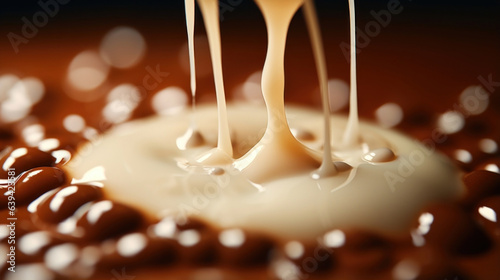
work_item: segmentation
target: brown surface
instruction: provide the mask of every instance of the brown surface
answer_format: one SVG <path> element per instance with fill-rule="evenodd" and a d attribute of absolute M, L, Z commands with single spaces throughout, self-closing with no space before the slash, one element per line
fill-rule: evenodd
<path fill-rule="evenodd" d="M 394 18 L 392 23 L 381 31 L 359 55 L 359 90 L 361 115 L 372 120 L 374 110 L 388 101 L 395 102 L 404 108 L 405 120 L 400 129 L 422 140 L 431 137 L 438 114 L 455 108 L 460 92 L 469 85 L 481 83 L 478 77 L 500 81 L 500 41 L 498 19 L 491 18 L 498 6 L 445 9 L 440 6 L 430 11 L 408 3 L 407 10 Z M 53 20 L 15 54 L 5 38 L 0 41 L 0 74 L 13 73 L 21 77 L 36 76 L 45 83 L 48 91 L 44 101 L 35 107 L 33 113 L 47 129 L 47 136 L 63 139 L 61 146 L 73 152 L 83 137 L 62 131 L 61 122 L 70 112 L 84 116 L 88 125 L 103 130 L 100 113 L 106 96 L 93 103 L 78 103 L 64 94 L 64 78 L 69 62 L 80 51 L 98 48 L 101 37 L 112 27 L 125 24 L 133 26 L 143 33 L 148 44 L 148 55 L 138 66 L 128 70 L 112 70 L 108 82 L 101 90 L 105 92 L 119 83 L 128 82 L 141 87 L 148 66 L 170 73 L 154 90 L 149 92 L 134 116 L 139 117 L 151 114 L 149 100 L 156 91 L 173 85 L 188 89 L 188 74 L 181 68 L 179 54 L 186 39 L 182 17 L 163 18 L 154 13 L 149 18 L 143 10 L 132 13 L 133 7 L 111 12 L 112 18 L 87 16 L 83 14 L 61 15 Z M 498 184 L 486 186 L 487 182 L 498 182 L 499 175 L 476 170 L 464 179 L 472 194 L 460 202 L 432 205 L 426 210 L 436 215 L 436 226 L 432 228 L 428 244 L 420 249 L 412 245 L 409 234 L 397 237 L 381 237 L 358 230 L 348 231 L 347 245 L 338 250 L 333 250 L 329 258 L 318 263 L 323 270 L 308 279 L 390 279 L 393 267 L 401 260 L 410 259 L 421 265 L 420 279 L 500 279 L 500 232 L 497 223 L 490 223 L 477 213 L 477 208 L 486 205 L 500 213 L 498 207 Z M 203 266 L 224 268 L 224 279 L 272 279 L 265 256 L 269 250 L 282 255 L 282 241 L 251 235 L 249 251 L 231 252 L 217 243 L 214 230 L 202 225 L 196 228 L 204 232 L 202 244 L 190 249 L 181 248 L 175 241 L 150 239 L 150 246 L 135 259 L 125 259 L 111 252 L 98 265 L 99 269 L 94 279 L 108 279 L 125 275 L 142 279 L 167 279 L 206 279 L 211 272 L 217 280 L 217 273 L 199 269 Z M 242 13 L 244 6 L 229 13 L 223 23 L 224 68 L 228 94 L 250 74 L 262 67 L 265 54 L 265 32 L 262 21 L 255 12 Z M 498 85 L 489 89 L 491 101 L 488 110 L 479 116 L 466 118 L 466 127 L 459 133 L 448 137 L 439 147 L 451 156 L 456 148 L 468 149 L 473 155 L 473 163 L 460 165 L 468 172 L 482 167 L 484 162 L 499 161 L 500 153 L 486 154 L 478 149 L 478 140 L 488 137 L 500 144 L 500 101 Z M 314 68 L 302 21 L 299 15 L 293 23 L 287 53 L 287 100 L 319 107 Z M 341 41 L 347 42 L 346 14 L 322 9 L 321 13 L 329 65 L 330 76 L 348 80 L 348 65 L 339 48 Z M 27 213 L 25 207 L 19 203 L 17 238 L 40 228 L 49 229 L 42 222 L 36 225 L 30 222 L 36 215 Z M 43 252 L 51 246 L 70 240 L 79 244 L 99 245 L 102 237 L 98 236 L 90 243 L 56 235 L 52 242 L 35 256 L 18 255 L 18 263 L 43 261 Z M 23 146 L 19 133 L 22 123 L 2 126 L 0 141 L 2 149 L 8 145 Z M 201 100 L 213 100 L 213 84 L 211 76 L 199 77 Z M 21 28 L 17 15 L 4 21 L 1 30 L 3 34 Z M 369 9 L 379 10 L 386 4 L 361 8 L 359 27 L 371 21 Z M 244 265 L 232 263 L 236 258 L 244 259 L 249 253 L 258 255 L 260 262 L 243 261 Z M 318 245 L 314 242 L 306 247 L 312 257 Z M 145 233 L 147 222 L 132 229 Z M 296 262 L 303 271 L 308 269 L 303 260 Z M 124 215 L 118 214 L 114 218 L 123 225 Z M 8 212 L 1 210 L 0 221 L 4 221 Z M 208 51 L 199 49 L 202 58 Z M 114 219 L 107 217 L 104 224 Z M 200 261 L 209 263 L 200 266 Z M 466 10 L 468 17 L 462 15 Z M 59 181 L 53 187 L 59 187 Z"/>

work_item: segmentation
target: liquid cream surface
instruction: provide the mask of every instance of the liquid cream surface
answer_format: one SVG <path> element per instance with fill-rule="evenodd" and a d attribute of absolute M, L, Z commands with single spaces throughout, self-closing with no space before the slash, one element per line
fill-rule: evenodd
<path fill-rule="evenodd" d="M 220 228 L 240 228 L 292 239 L 312 239 L 334 228 L 356 227 L 388 232 L 406 230 L 420 208 L 431 201 L 455 198 L 463 192 L 459 172 L 447 158 L 426 148 L 416 141 L 394 131 L 383 129 L 367 123 L 360 123 L 361 138 L 364 144 L 358 148 L 348 150 L 332 144 L 332 158 L 339 172 L 334 176 L 313 179 L 311 175 L 321 162 L 324 129 L 323 114 L 318 111 L 295 107 L 287 108 L 288 124 L 296 136 L 309 135 L 305 140 L 297 139 L 318 165 L 297 165 L 293 162 L 288 163 L 281 152 L 268 149 L 265 160 L 256 167 L 256 173 L 278 168 L 283 171 L 280 176 L 257 183 L 249 178 L 239 167 L 248 157 L 244 156 L 255 144 L 269 141 L 265 136 L 267 112 L 265 107 L 246 104 L 230 104 L 228 108 L 229 125 L 233 141 L 234 156 L 236 160 L 231 164 L 212 166 L 201 165 L 198 161 L 199 156 L 217 147 L 217 109 L 215 105 L 198 106 L 194 116 L 205 142 L 201 146 L 184 150 L 177 148 L 176 139 L 189 128 L 191 111 L 187 110 L 177 115 L 150 118 L 131 122 L 114 128 L 98 140 L 86 144 L 68 165 L 70 173 L 83 181 L 104 183 L 104 190 L 111 198 L 137 207 L 153 217 L 162 218 L 170 215 L 180 220 L 190 217 L 198 217 Z M 333 143 L 342 143 L 342 134 L 347 124 L 347 117 L 331 116 Z"/>

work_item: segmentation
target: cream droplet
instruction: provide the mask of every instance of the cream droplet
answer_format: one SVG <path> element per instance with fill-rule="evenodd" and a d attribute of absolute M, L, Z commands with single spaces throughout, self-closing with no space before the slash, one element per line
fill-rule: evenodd
<path fill-rule="evenodd" d="M 225 174 L 225 170 L 224 169 L 219 167 L 216 167 L 212 169 L 211 170 L 209 174 L 212 175 L 214 175 L 219 176 Z"/>
<path fill-rule="evenodd" d="M 380 148 L 371 151 L 364 155 L 363 158 L 366 161 L 373 163 L 380 163 L 392 161 L 396 159 L 396 156 L 392 150 L 388 148 Z"/>

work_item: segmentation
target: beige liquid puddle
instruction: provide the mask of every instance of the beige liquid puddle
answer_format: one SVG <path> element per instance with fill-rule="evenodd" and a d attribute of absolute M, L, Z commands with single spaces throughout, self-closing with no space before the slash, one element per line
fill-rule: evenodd
<path fill-rule="evenodd" d="M 369 153 L 358 152 L 339 156 L 344 164 L 337 164 L 338 175 L 314 179 L 310 174 L 316 167 L 257 184 L 231 165 L 220 166 L 188 165 L 189 160 L 211 150 L 216 143 L 217 121 L 217 109 L 215 105 L 198 106 L 195 116 L 200 130 L 207 141 L 205 145 L 185 150 L 178 149 L 175 139 L 189 127 L 191 111 L 187 110 L 169 117 L 155 117 L 131 122 L 115 128 L 104 135 L 98 144 L 83 147 L 83 160 L 78 161 L 78 154 L 67 167 L 71 169 L 71 174 L 82 183 L 104 180 L 106 195 L 115 200 L 136 207 L 153 217 L 183 219 L 194 216 L 221 228 L 238 228 L 270 234 L 282 238 L 297 238 L 311 240 L 334 228 L 355 227 L 385 231 L 397 231 L 407 229 L 411 221 L 422 207 L 432 201 L 451 199 L 461 194 L 460 176 L 453 164 L 443 156 L 396 132 L 364 123 L 361 127 L 365 138 L 377 136 L 374 147 Z M 235 135 L 242 139 L 253 139 L 267 123 L 267 108 L 246 104 L 229 104 L 228 111 Z M 303 144 L 321 154 L 320 148 L 324 134 L 323 114 L 317 110 L 288 107 L 290 127 L 311 133 L 315 140 Z M 342 116 L 331 116 L 333 135 L 341 135 L 348 119 Z M 269 157 L 270 164 L 283 163 Z M 394 144 L 387 149 L 387 143 Z"/>
<path fill-rule="evenodd" d="M 199 0 L 207 31 L 212 59 L 217 96 L 217 106 L 205 106 L 164 118 L 158 117 L 130 122 L 109 131 L 98 144 L 89 144 L 83 160 L 72 160 L 67 167 L 80 182 L 106 182 L 106 192 L 111 198 L 137 207 L 159 218 L 196 216 L 222 228 L 243 228 L 283 237 L 313 240 L 332 228 L 351 227 L 393 231 L 405 230 L 417 211 L 431 201 L 450 199 L 457 196 L 463 191 L 458 170 L 447 158 L 394 131 L 362 123 L 363 139 L 361 144 L 357 107 L 354 0 L 350 0 L 351 28 L 351 107 L 349 118 L 329 116 L 326 68 L 317 18 L 312 1 L 296 0 L 255 0 L 264 15 L 268 31 L 268 50 L 262 77 L 262 87 L 266 108 L 243 104 L 226 106 L 222 74 L 221 48 L 217 0 Z M 291 19 L 303 4 L 312 43 L 324 103 L 323 114 L 303 108 L 288 108 L 289 120 L 285 114 L 284 97 L 284 57 L 287 33 Z M 253 139 L 266 124 L 264 136 L 241 158 L 234 160 L 229 133 L 228 114 L 235 134 L 241 139 Z M 194 25 L 194 2 L 186 0 L 186 9 L 192 70 L 192 93 L 195 94 L 194 69 L 194 47 L 192 30 Z M 318 141 L 299 142 L 292 134 L 290 127 Z M 199 132 L 194 129 L 193 123 L 197 124 Z M 334 163 L 331 158 L 343 160 Z M 330 140 L 330 128 L 334 137 Z"/>

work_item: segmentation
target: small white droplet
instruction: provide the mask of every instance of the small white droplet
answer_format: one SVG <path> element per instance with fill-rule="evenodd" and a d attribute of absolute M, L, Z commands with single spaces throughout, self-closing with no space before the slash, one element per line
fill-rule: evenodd
<path fill-rule="evenodd" d="M 343 231 L 339 230 L 332 230 L 324 235 L 323 240 L 325 245 L 332 248 L 337 248 L 342 247 L 345 243 L 345 235 Z"/>
<path fill-rule="evenodd" d="M 380 148 L 371 151 L 364 155 L 363 158 L 366 161 L 374 163 L 380 163 L 392 161 L 396 159 L 396 156 L 392 150 L 388 148 Z"/>
<path fill-rule="evenodd" d="M 15 273 L 7 273 L 5 280 L 28 280 L 26 279 L 33 280 L 52 280 L 56 279 L 54 273 L 48 269 L 42 264 L 23 264 L 17 266 Z"/>
<path fill-rule="evenodd" d="M 109 31 L 104 37 L 100 46 L 100 54 L 103 60 L 111 66 L 123 69 L 135 66 L 143 57 L 146 51 L 146 43 L 140 32 L 133 28 L 129 27 L 120 26 Z"/>
<path fill-rule="evenodd" d="M 45 88 L 43 83 L 38 78 L 32 77 L 27 77 L 18 82 L 14 86 L 11 90 L 18 93 L 23 92 L 23 94 L 29 101 L 31 105 L 38 103 L 43 97 L 45 93 Z"/>
<path fill-rule="evenodd" d="M 25 148 L 19 148 L 11 152 L 10 156 L 6 159 L 2 167 L 4 169 L 2 170 L 7 170 L 14 164 L 16 159 L 27 154 L 28 152 L 29 151 Z"/>
<path fill-rule="evenodd" d="M 70 160 L 72 155 L 71 154 L 69 151 L 65 150 L 56 150 L 51 153 L 51 155 L 56 159 L 55 162 L 57 164 L 62 163 L 66 163 Z"/>
<path fill-rule="evenodd" d="M 234 248 L 240 247 L 245 241 L 245 236 L 244 232 L 240 229 L 232 229 L 228 230 L 225 230 L 220 233 L 218 238 L 221 244 L 227 247 Z"/>
<path fill-rule="evenodd" d="M 97 129 L 96 129 L 92 127 L 86 127 L 83 131 L 83 136 L 88 140 L 92 142 L 97 140 L 100 135 Z"/>
<path fill-rule="evenodd" d="M 330 107 L 331 112 L 335 112 L 343 108 L 348 105 L 349 101 L 349 85 L 345 81 L 338 79 L 332 79 L 328 81 L 328 88 Z"/>
<path fill-rule="evenodd" d="M 53 213 L 58 212 L 63 203 L 67 197 L 71 195 L 76 193 L 78 191 L 78 187 L 76 186 L 69 186 L 64 188 L 57 192 L 50 202 L 49 207 Z"/>
<path fill-rule="evenodd" d="M 497 152 L 498 150 L 498 145 L 495 140 L 489 139 L 482 139 L 481 141 L 480 139 L 479 145 L 480 149 L 485 153 L 493 154 Z"/>
<path fill-rule="evenodd" d="M 116 124 L 121 123 L 129 119 L 131 116 L 134 108 L 132 108 L 126 104 L 119 100 L 114 100 L 106 105 L 102 112 L 103 117 L 109 122 L 111 123 L 115 123 Z"/>
<path fill-rule="evenodd" d="M 80 53 L 74 58 L 70 64 L 68 72 L 68 83 L 74 88 L 81 91 L 90 91 L 95 89 L 102 85 L 107 79 L 109 71 L 109 67 L 95 51 L 85 51 Z M 68 92 L 72 98 L 78 101 L 88 102 L 96 99 L 100 97 L 100 95 L 95 95 L 92 93 L 84 93 L 86 94 Z"/>
<path fill-rule="evenodd" d="M 119 254 L 125 257 L 131 257 L 138 254 L 139 253 L 145 248 L 147 244 L 147 240 L 145 236 L 143 234 L 139 233 L 133 233 L 124 236 L 118 240 L 117 244 L 117 250 Z"/>
<path fill-rule="evenodd" d="M 384 127 L 388 128 L 393 127 L 399 124 L 403 119 L 403 112 L 402 108 L 398 105 L 394 103 L 386 103 L 377 109 L 375 112 L 376 117 L 379 124 Z"/>
<path fill-rule="evenodd" d="M 489 102 L 489 95 L 486 91 L 482 86 L 476 85 L 478 86 L 471 86 L 467 88 L 461 93 L 459 98 L 460 100 L 461 107 L 466 110 L 469 114 L 474 115 L 478 115 L 484 112 L 488 108 Z"/>
<path fill-rule="evenodd" d="M 89 267 L 95 266 L 95 264 L 101 259 L 101 255 L 102 253 L 100 249 L 94 245 L 92 245 L 86 247 L 81 250 L 80 263 L 82 263 L 84 266 Z"/>
<path fill-rule="evenodd" d="M 59 147 L 60 146 L 60 142 L 58 139 L 54 138 L 43 139 L 38 145 L 38 148 L 42 151 L 47 152 L 55 149 Z"/>
<path fill-rule="evenodd" d="M 224 175 L 226 173 L 225 169 L 219 167 L 215 167 L 215 168 L 210 169 L 209 173 L 210 175 L 219 176 Z"/>
<path fill-rule="evenodd" d="M 417 247 L 421 247 L 425 245 L 425 239 L 418 231 L 412 231 L 411 234 L 413 245 Z"/>
<path fill-rule="evenodd" d="M 28 116 L 31 110 L 31 106 L 29 102 L 22 101 L 18 100 L 8 99 L 4 101 L 0 104 L 1 109 L 0 112 L 0 116 L 4 122 L 9 123 L 15 122 L 20 120 Z"/>
<path fill-rule="evenodd" d="M 303 255 L 305 251 L 303 244 L 297 241 L 291 241 L 286 244 L 284 250 L 287 256 L 292 259 L 297 259 L 303 256 Z"/>
<path fill-rule="evenodd" d="M 465 123 L 465 122 L 464 118 L 462 114 L 456 111 L 448 111 L 440 116 L 437 123 L 438 129 L 443 133 L 447 134 L 451 134 L 455 133 L 459 131 L 464 127 Z"/>
<path fill-rule="evenodd" d="M 160 222 L 153 226 L 153 232 L 156 236 L 166 238 L 174 238 L 174 237 L 177 232 L 177 227 L 175 222 L 173 218 L 171 218 L 167 217 L 160 221 Z"/>
<path fill-rule="evenodd" d="M 71 234 L 72 235 L 78 232 L 77 224 L 77 220 L 75 218 L 71 217 L 70 217 L 57 225 L 57 231 L 60 233 L 69 235 Z"/>
<path fill-rule="evenodd" d="M 165 115 L 169 115 L 174 114 L 182 110 L 187 105 L 188 99 L 186 92 L 182 89 L 178 87 L 168 87 L 156 93 L 152 99 L 152 106 L 155 111 L 159 114 Z"/>
<path fill-rule="evenodd" d="M 48 232 L 38 231 L 39 232 L 35 232 L 29 233 L 21 237 L 19 241 L 19 249 L 25 254 L 29 255 L 33 255 L 39 252 L 40 249 L 49 244 L 51 240 L 50 235 Z"/>
<path fill-rule="evenodd" d="M 25 142 L 30 146 L 36 146 L 44 139 L 45 135 L 45 129 L 42 125 L 38 124 L 34 124 L 26 127 L 22 130 L 22 136 Z"/>
<path fill-rule="evenodd" d="M 500 174 L 500 167 L 496 164 L 487 164 L 484 169 L 491 172 L 498 173 Z"/>
<path fill-rule="evenodd" d="M 223 280 L 228 279 L 220 269 L 212 268 L 199 268 L 201 269 L 197 269 L 190 274 L 189 279 L 190 280 Z"/>
<path fill-rule="evenodd" d="M 109 211 L 113 208 L 113 204 L 111 201 L 105 200 L 106 201 L 101 201 L 96 203 L 92 205 L 88 211 L 87 215 L 87 219 L 90 224 L 92 224 L 96 223 L 103 214 Z"/>
<path fill-rule="evenodd" d="M 132 110 L 136 108 L 139 103 L 141 99 L 141 95 L 139 90 L 135 85 L 124 83 L 126 84 L 121 84 L 113 88 L 109 93 L 107 99 L 108 102 L 112 102 L 118 100 L 122 103 L 127 106 Z"/>
<path fill-rule="evenodd" d="M 13 86 L 20 80 L 17 76 L 11 74 L 8 74 L 0 76 L 0 103 L 8 97 L 8 93 Z"/>
<path fill-rule="evenodd" d="M 199 242 L 201 237 L 200 236 L 199 232 L 195 230 L 188 230 L 181 232 L 178 236 L 178 243 L 185 247 L 191 247 L 195 245 Z"/>
<path fill-rule="evenodd" d="M 9 229 L 6 224 L 0 224 L 0 240 L 2 240 L 7 237 L 8 237 L 10 232 Z"/>
<path fill-rule="evenodd" d="M 277 279 L 284 280 L 293 280 L 304 279 L 306 275 L 302 275 L 301 271 L 299 266 L 298 266 L 292 262 L 285 259 L 278 259 L 272 263 L 272 270 Z"/>
<path fill-rule="evenodd" d="M 63 119 L 63 124 L 64 128 L 70 132 L 77 133 L 82 131 L 85 127 L 86 123 L 84 119 L 80 115 L 72 114 L 67 116 Z"/>
<path fill-rule="evenodd" d="M 455 158 L 460 161 L 464 163 L 468 163 L 472 162 L 473 158 L 471 153 L 468 151 L 463 149 L 459 149 L 455 151 Z"/>
<path fill-rule="evenodd" d="M 420 271 L 420 269 L 417 263 L 411 260 L 403 260 L 396 265 L 393 270 L 393 276 L 395 280 L 411 280 L 416 279 Z"/>
<path fill-rule="evenodd" d="M 486 219 L 492 222 L 496 223 L 497 221 L 497 214 L 492 208 L 484 206 L 483 206 L 479 208 L 478 211 L 482 217 L 483 216 Z"/>
<path fill-rule="evenodd" d="M 426 213 L 428 212 L 421 214 L 419 218 L 419 226 L 417 230 L 420 235 L 426 235 L 430 230 L 432 224 L 434 220 L 434 216 L 430 213 Z"/>
<path fill-rule="evenodd" d="M 74 244 L 68 243 L 56 246 L 49 249 L 45 255 L 45 262 L 47 267 L 55 271 L 62 270 L 66 268 L 72 264 L 78 257 L 79 251 L 78 247 Z"/>

